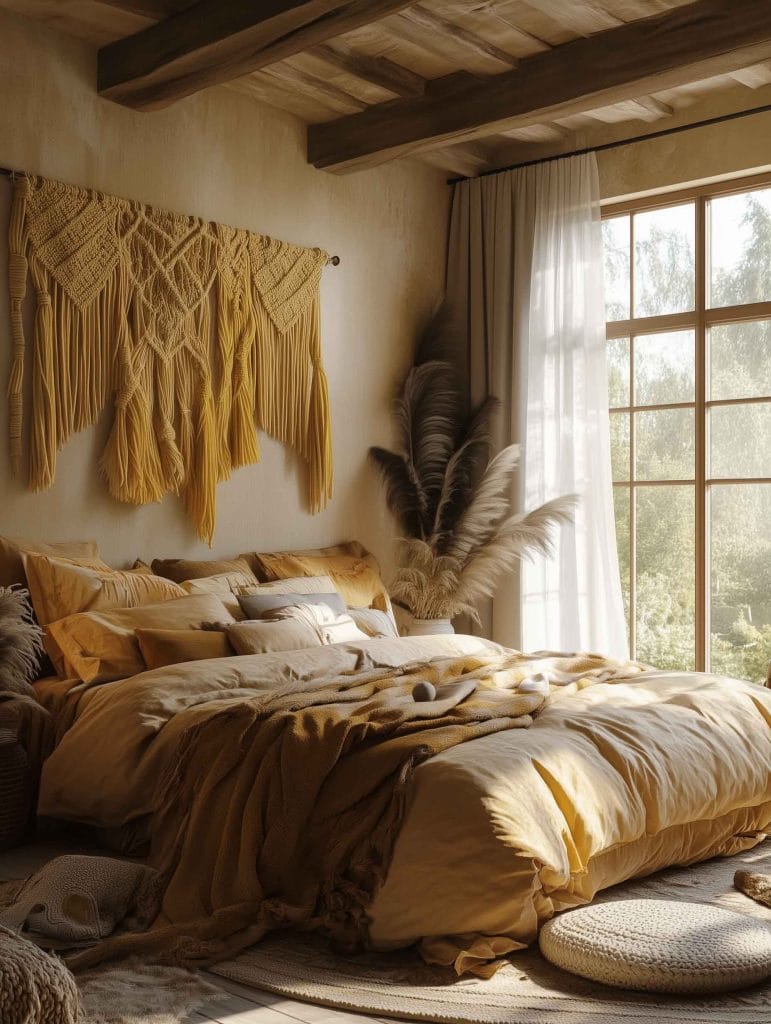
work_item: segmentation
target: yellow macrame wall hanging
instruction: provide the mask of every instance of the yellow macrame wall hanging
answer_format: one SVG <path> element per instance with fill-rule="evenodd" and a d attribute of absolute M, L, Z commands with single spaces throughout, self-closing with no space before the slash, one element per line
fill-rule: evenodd
<path fill-rule="evenodd" d="M 17 177 L 9 230 L 9 274 L 13 354 L 9 387 L 11 459 L 17 473 L 21 465 L 25 363 L 31 373 L 29 484 L 34 491 L 48 488 L 54 480 L 57 452 L 72 434 L 93 424 L 110 400 L 115 414 L 101 464 L 110 492 L 121 501 L 137 504 L 158 501 L 168 492 L 180 494 L 200 536 L 211 543 L 215 527 L 217 482 L 227 479 L 234 468 L 259 461 L 258 427 L 298 452 L 307 464 L 309 507 L 316 513 L 331 497 L 332 469 L 328 389 L 320 351 L 319 286 L 327 252 L 288 244 L 250 232 L 147 207 L 139 203 L 37 177 Z M 37 293 L 32 358 L 25 361 L 23 307 L 29 277 Z"/>

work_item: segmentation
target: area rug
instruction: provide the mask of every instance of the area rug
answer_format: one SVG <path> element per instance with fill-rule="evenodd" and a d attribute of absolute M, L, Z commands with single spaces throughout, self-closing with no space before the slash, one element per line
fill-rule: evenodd
<path fill-rule="evenodd" d="M 446 970 L 427 967 L 412 950 L 393 954 L 339 955 L 314 936 L 284 934 L 267 939 L 236 958 L 212 968 L 215 973 L 237 982 L 308 1002 L 381 1016 L 459 1024 L 625 1024 L 705 1024 L 754 1024 L 771 1019 L 771 984 L 707 999 L 661 997 L 612 989 L 563 973 L 543 959 L 535 948 L 517 953 L 491 980 L 457 979 Z M 771 872 L 771 840 L 733 858 L 719 858 L 686 868 L 677 868 L 606 891 L 597 901 L 639 898 L 673 899 L 685 902 L 714 903 L 771 922 L 771 911 L 732 888 L 733 873 L 741 867 L 760 872 Z"/>
<path fill-rule="evenodd" d="M 83 1012 L 80 1024 L 183 1024 L 191 1011 L 222 994 L 220 990 L 195 973 L 182 969 L 131 963 L 76 976 Z"/>

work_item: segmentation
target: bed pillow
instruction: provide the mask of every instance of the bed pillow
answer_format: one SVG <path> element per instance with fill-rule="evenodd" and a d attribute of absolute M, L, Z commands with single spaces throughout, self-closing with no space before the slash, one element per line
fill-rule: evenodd
<path fill-rule="evenodd" d="M 132 676 L 144 670 L 144 662 L 135 632 L 137 628 L 178 630 L 200 628 L 203 624 L 212 622 L 229 624 L 235 621 L 217 595 L 200 594 L 186 596 L 156 604 L 141 605 L 134 608 L 79 613 L 50 624 L 48 628 L 51 639 L 73 674 L 85 682 L 107 682 Z"/>
<path fill-rule="evenodd" d="M 227 638 L 238 655 L 248 655 L 306 649 L 324 645 L 324 641 L 318 630 L 308 623 L 290 620 L 282 621 L 257 621 L 238 622 L 227 627 Z"/>
<path fill-rule="evenodd" d="M 367 634 L 358 629 L 348 612 L 336 612 L 325 603 L 308 603 L 302 605 L 279 608 L 269 614 L 269 621 L 303 623 L 317 631 L 325 645 L 348 642 L 360 642 L 367 639 Z"/>
<path fill-rule="evenodd" d="M 74 559 L 99 559 L 99 549 L 95 541 L 52 542 L 37 541 L 22 538 L 0 537 L 0 586 L 7 587 L 16 584 L 27 586 L 27 581 L 23 563 L 23 554 L 35 553 Z"/>
<path fill-rule="evenodd" d="M 233 654 L 233 650 L 224 631 L 196 629 L 159 629 L 137 628 L 135 634 L 147 669 L 153 669 L 186 662 L 206 659 L 226 657 Z"/>
<path fill-rule="evenodd" d="M 348 612 L 357 627 L 369 637 L 384 637 L 391 638 L 399 636 L 393 617 L 381 610 L 373 608 L 350 608 Z"/>
<path fill-rule="evenodd" d="M 342 614 L 346 612 L 346 605 L 338 592 L 322 593 L 288 593 L 277 590 L 266 593 L 239 594 L 237 598 L 246 619 L 252 620 L 264 618 L 266 614 L 286 607 L 308 604 L 323 604 L 336 614 Z"/>
<path fill-rule="evenodd" d="M 390 614 L 390 599 L 381 577 L 378 561 L 356 541 L 332 547 L 306 551 L 247 554 L 240 556 L 248 560 L 253 571 L 263 582 L 291 577 L 311 577 L 325 575 L 331 576 L 347 607 L 373 607 Z"/>
<path fill-rule="evenodd" d="M 236 595 L 242 592 L 247 592 L 252 585 L 259 586 L 251 572 L 234 571 L 213 576 L 192 579 L 184 581 L 181 585 L 182 589 L 188 594 L 201 593 L 211 593 L 217 595 L 236 619 L 243 619 L 244 615 Z"/>
<path fill-rule="evenodd" d="M 257 583 L 258 579 L 254 574 L 248 561 L 242 556 L 227 560 L 210 560 L 170 559 L 153 559 L 152 564 L 152 570 L 157 575 L 181 584 L 186 581 L 234 573 L 246 574 L 249 583 Z"/>
<path fill-rule="evenodd" d="M 52 622 L 83 611 L 134 607 L 141 604 L 155 603 L 183 596 L 185 592 L 176 584 L 141 570 L 115 570 L 99 559 L 73 560 L 29 553 L 23 556 L 32 602 L 39 622 L 43 627 Z"/>

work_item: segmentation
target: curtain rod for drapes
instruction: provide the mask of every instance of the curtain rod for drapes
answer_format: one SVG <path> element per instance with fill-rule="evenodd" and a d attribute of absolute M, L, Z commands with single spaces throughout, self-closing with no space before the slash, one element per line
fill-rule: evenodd
<path fill-rule="evenodd" d="M 25 172 L 5 167 L 0 167 L 0 176 L 4 176 L 12 178 L 16 175 L 23 175 Z M 328 265 L 338 266 L 341 261 L 340 257 L 337 255 L 331 255 L 327 261 Z"/>
<path fill-rule="evenodd" d="M 481 178 L 542 163 L 547 163 L 582 155 L 606 151 L 641 142 L 664 137 L 681 132 L 730 121 L 755 114 L 771 111 L 771 102 L 760 106 L 717 116 L 686 124 L 663 129 L 650 133 L 556 155 L 527 161 L 485 171 L 475 176 L 459 176 L 447 179 L 447 184 L 452 185 L 477 177 Z"/>

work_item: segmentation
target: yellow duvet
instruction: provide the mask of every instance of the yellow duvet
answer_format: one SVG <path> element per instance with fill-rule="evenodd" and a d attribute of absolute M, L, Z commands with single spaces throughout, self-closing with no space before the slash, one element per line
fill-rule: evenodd
<path fill-rule="evenodd" d="M 384 883 L 369 910 L 369 941 L 376 948 L 391 948 L 420 941 L 425 957 L 469 971 L 533 940 L 540 922 L 559 910 L 591 899 L 595 891 L 633 876 L 754 846 L 771 824 L 771 691 L 752 684 L 691 673 L 649 672 L 618 681 L 556 687 L 529 729 L 501 731 L 454 746 L 419 765 L 412 779 L 405 814 Z M 314 677 L 356 669 L 364 653 L 371 663 L 396 666 L 434 657 L 501 651 L 496 646 L 469 636 L 384 640 L 284 654 L 222 659 L 160 669 L 117 683 L 72 692 L 63 711 L 72 723 L 44 767 L 39 813 L 115 828 L 133 825 L 154 812 L 158 779 L 167 771 L 177 737 L 214 702 L 284 685 L 312 687 Z M 536 674 L 543 666 L 534 660 L 528 670 Z"/>

